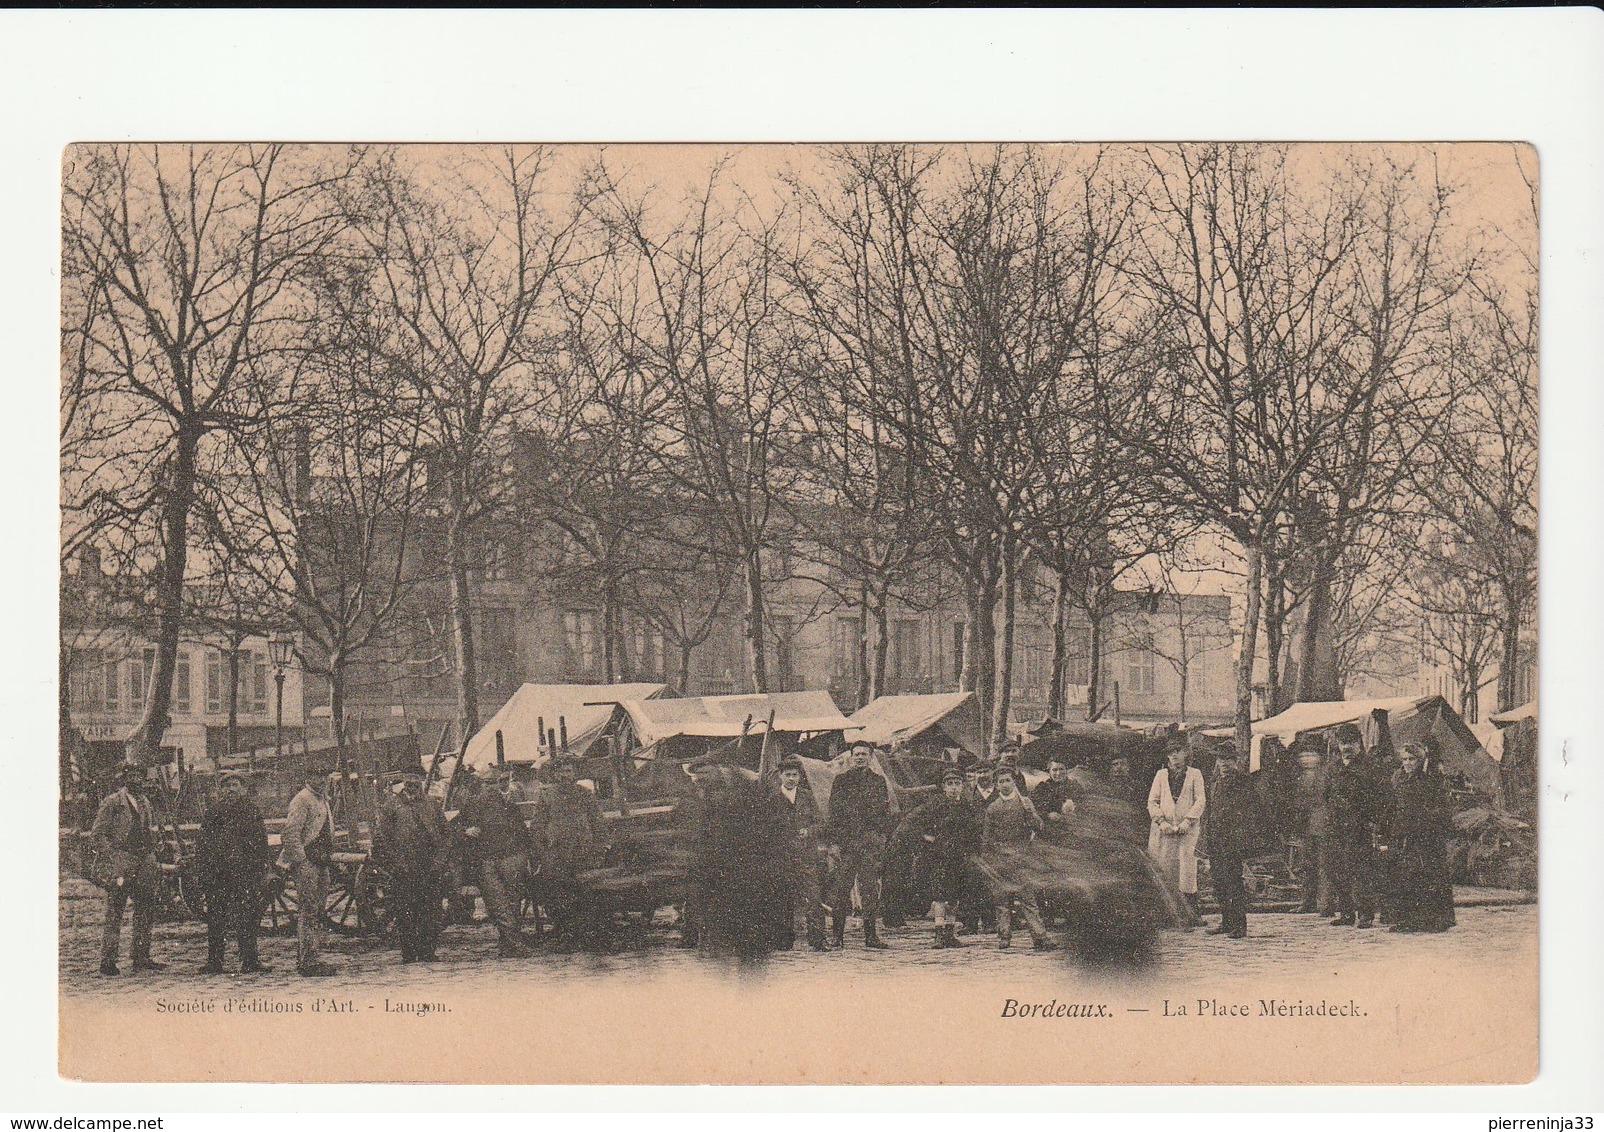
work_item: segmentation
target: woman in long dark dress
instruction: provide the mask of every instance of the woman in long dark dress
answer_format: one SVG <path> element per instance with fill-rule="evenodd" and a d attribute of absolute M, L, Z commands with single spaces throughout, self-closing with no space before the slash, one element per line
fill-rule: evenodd
<path fill-rule="evenodd" d="M 1398 932 L 1441 932 L 1455 925 L 1451 879 L 1447 865 L 1446 843 L 1452 829 L 1450 804 L 1439 767 L 1439 755 L 1435 741 L 1428 737 L 1403 743 L 1401 754 L 1402 767 L 1393 775 L 1393 805 L 1390 841 L 1395 860 L 1394 883 L 1395 916 L 1390 930 Z"/>

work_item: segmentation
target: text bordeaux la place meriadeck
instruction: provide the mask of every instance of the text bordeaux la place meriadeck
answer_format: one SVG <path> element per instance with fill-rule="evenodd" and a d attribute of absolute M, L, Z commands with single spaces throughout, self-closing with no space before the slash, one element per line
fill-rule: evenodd
<path fill-rule="evenodd" d="M 1265 998 L 1257 1000 L 1257 1006 L 1244 1002 L 1229 1002 L 1213 998 L 1200 998 L 1193 1004 L 1163 999 L 1160 1017 L 1189 1017 L 1208 1018 L 1231 1017 L 1320 1018 L 1364 1017 L 1368 1014 L 1353 999 L 1343 1002 L 1323 999 L 1312 1001 Z M 1000 1016 L 1004 1018 L 1070 1019 L 1114 1017 L 1114 1010 L 1107 1003 L 1082 1003 L 1062 1002 L 1055 998 L 1045 1002 L 1023 1002 L 1014 998 L 1006 998 Z"/>

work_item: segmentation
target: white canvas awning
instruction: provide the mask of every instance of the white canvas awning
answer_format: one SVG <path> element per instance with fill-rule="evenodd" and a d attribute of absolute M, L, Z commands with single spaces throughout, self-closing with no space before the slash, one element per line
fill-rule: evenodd
<path fill-rule="evenodd" d="M 740 736 L 744 725 L 750 734 L 761 734 L 772 710 L 774 716 L 773 731 L 797 734 L 848 730 L 853 724 L 842 714 L 826 691 L 802 691 L 782 693 L 632 700 L 624 703 L 639 745 L 645 748 L 678 736 L 729 738 Z"/>
<path fill-rule="evenodd" d="M 853 740 L 863 739 L 877 745 L 888 746 L 912 741 L 937 728 L 947 741 L 979 757 L 984 755 L 986 747 L 984 722 L 980 715 L 978 701 L 973 691 L 941 694 L 882 696 L 855 712 L 849 720 L 857 728 L 852 735 Z"/>
<path fill-rule="evenodd" d="M 604 733 L 621 701 L 653 702 L 667 687 L 657 683 L 602 684 L 524 684 L 468 743 L 463 765 L 476 768 L 494 765 L 496 758 L 495 734 L 501 730 L 507 762 L 538 765 L 546 760 L 543 737 L 538 733 L 542 719 L 547 730 L 559 728 L 559 720 L 566 724 L 569 752 L 580 756 Z"/>

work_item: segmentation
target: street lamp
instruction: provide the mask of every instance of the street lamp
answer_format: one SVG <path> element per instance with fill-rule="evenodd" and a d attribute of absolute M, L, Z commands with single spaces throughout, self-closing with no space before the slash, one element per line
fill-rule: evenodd
<path fill-rule="evenodd" d="M 283 752 L 282 731 L 283 709 L 283 692 L 286 666 L 289 662 L 293 647 L 293 638 L 287 632 L 279 631 L 273 634 L 269 641 L 270 658 L 275 670 L 276 701 L 275 744 L 276 757 L 281 763 Z"/>

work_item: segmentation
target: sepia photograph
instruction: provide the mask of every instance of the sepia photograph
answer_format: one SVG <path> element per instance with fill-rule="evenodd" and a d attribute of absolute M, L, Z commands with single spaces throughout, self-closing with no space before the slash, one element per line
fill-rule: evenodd
<path fill-rule="evenodd" d="M 674 144 L 75 142 L 60 157 L 58 1067 L 64 1079 L 109 1082 L 458 1082 L 488 1084 L 1527 1084 L 1538 1071 L 1538 246 L 1538 151 L 1521 141 Z"/>

